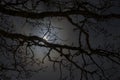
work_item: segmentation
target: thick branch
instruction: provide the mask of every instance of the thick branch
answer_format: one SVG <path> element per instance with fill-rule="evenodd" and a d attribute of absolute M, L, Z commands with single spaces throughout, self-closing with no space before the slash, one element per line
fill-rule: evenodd
<path fill-rule="evenodd" d="M 59 11 L 53 11 L 39 12 L 40 13 L 35 12 L 31 12 L 20 10 L 22 11 L 20 11 L 9 9 L 6 8 L 1 5 L 0 6 L 0 11 L 1 13 L 13 16 L 17 16 L 27 18 L 35 19 L 39 19 L 47 17 L 63 17 L 71 15 L 81 15 L 92 18 L 98 19 L 102 19 L 106 18 L 104 19 L 114 18 L 118 18 L 119 19 L 120 18 L 120 14 L 108 14 L 102 15 L 88 11 L 80 10 L 70 10 L 61 12 Z"/>
<path fill-rule="evenodd" d="M 0 36 L 1 36 L 12 39 L 21 40 L 25 42 L 30 42 L 34 44 L 35 45 L 47 47 L 54 48 L 52 47 L 57 48 L 69 49 L 74 50 L 80 50 L 86 53 L 87 53 L 87 52 L 83 50 L 78 47 L 74 47 L 66 45 L 55 44 L 53 43 L 48 42 L 44 39 L 40 37 L 34 36 L 26 36 L 21 34 L 15 33 L 10 33 L 0 29 Z M 40 43 L 39 45 L 40 42 L 45 43 L 41 45 Z"/>

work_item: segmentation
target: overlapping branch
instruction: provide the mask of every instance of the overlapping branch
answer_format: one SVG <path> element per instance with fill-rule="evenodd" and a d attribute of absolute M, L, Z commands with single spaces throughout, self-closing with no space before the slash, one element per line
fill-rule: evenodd
<path fill-rule="evenodd" d="M 7 15 L 16 16 L 27 18 L 36 19 L 41 19 L 47 17 L 65 17 L 71 15 L 80 15 L 91 18 L 98 19 L 105 19 L 116 18 L 120 19 L 120 14 L 110 13 L 112 14 L 100 14 L 94 13 L 90 11 L 80 10 L 70 10 L 59 12 L 61 11 L 52 11 L 38 12 L 30 12 L 22 10 L 20 11 L 9 9 L 5 8 L 4 6 L 0 5 L 0 12 Z"/>
<path fill-rule="evenodd" d="M 65 10 L 59 10 L 47 11 L 29 11 L 26 9 L 21 9 L 24 8 L 29 7 L 24 5 L 24 4 L 30 0 L 24 0 L 26 1 L 15 3 L 5 2 L 5 5 L 4 5 L 0 3 L 0 13 L 3 14 L 15 17 L 15 16 L 20 17 L 33 19 L 41 19 L 49 17 L 63 17 L 67 19 L 73 26 L 80 30 L 79 39 L 79 46 L 74 46 L 63 44 L 57 44 L 52 42 L 52 43 L 48 41 L 41 37 L 35 36 L 27 36 L 22 34 L 16 33 L 8 32 L 4 30 L 0 29 L 0 35 L 1 39 L 3 37 L 13 40 L 20 42 L 19 43 L 18 48 L 22 45 L 27 44 L 26 49 L 26 55 L 27 53 L 27 48 L 29 48 L 34 45 L 35 46 L 43 47 L 49 49 L 47 55 L 42 59 L 44 60 L 47 56 L 48 58 L 48 60 L 55 63 L 59 63 L 60 64 L 60 72 L 62 76 L 62 67 L 61 65 L 66 65 L 61 61 L 63 61 L 62 59 L 58 61 L 59 60 L 55 60 L 49 55 L 52 53 L 52 49 L 60 54 L 60 58 L 64 57 L 65 61 L 66 61 L 71 64 L 74 65 L 75 68 L 79 69 L 82 74 L 81 75 L 81 80 L 82 78 L 82 77 L 86 77 L 86 80 L 88 80 L 88 75 L 94 76 L 92 75 L 95 74 L 99 76 L 99 78 L 104 79 L 101 77 L 103 77 L 107 80 L 109 80 L 104 70 L 104 67 L 103 67 L 95 60 L 93 56 L 100 56 L 100 57 L 108 59 L 108 60 L 117 64 L 120 65 L 120 54 L 115 52 L 113 52 L 106 50 L 97 48 L 93 49 L 90 43 L 90 37 L 88 32 L 83 28 L 85 25 L 86 20 L 84 20 L 81 24 L 83 25 L 81 26 L 73 21 L 75 20 L 71 17 L 69 16 L 77 15 L 84 16 L 84 18 L 94 18 L 95 20 L 99 20 L 99 19 L 103 20 L 104 19 L 108 19 L 113 18 L 120 19 L 120 14 L 115 13 L 103 14 L 98 13 L 91 10 L 87 9 L 89 7 L 85 7 L 88 5 L 92 7 L 93 8 L 101 10 L 102 8 L 106 8 L 104 7 L 101 8 L 91 4 L 91 3 L 86 2 L 82 3 L 79 3 L 78 7 L 76 9 L 67 7 L 69 8 Z M 0 69 L 13 70 L 17 70 L 16 65 L 18 65 L 16 61 L 17 61 L 16 56 L 16 51 L 17 51 L 16 49 L 14 53 L 13 51 L 14 62 L 16 63 L 14 68 L 5 67 L 1 65 L 0 64 Z M 87 48 L 88 49 L 85 49 L 81 47 L 82 43 L 80 40 L 82 38 L 80 34 L 84 34 L 85 36 L 85 40 Z M 94 65 L 98 68 L 92 71 L 88 68 L 86 68 L 90 65 Z M 73 59 L 77 57 L 82 57 L 81 59 L 83 60 L 83 64 L 79 63 L 79 59 L 76 61 Z M 21 5 L 25 6 L 21 8 L 16 7 L 14 6 Z M 85 57 L 88 57 L 92 64 L 89 63 Z M 30 58 L 33 59 L 34 57 L 34 52 L 32 52 L 33 56 Z M 68 50 L 68 54 L 65 53 L 64 50 Z M 69 52 L 72 51 L 77 51 L 77 55 L 76 53 Z M 21 66 L 24 70 L 24 65 L 22 65 Z M 41 1 L 43 0 L 39 0 L 37 1 Z M 7 49 L 6 46 L 5 48 Z M 72 68 L 71 66 L 70 68 Z M 44 0 L 43 1 L 44 3 Z"/>

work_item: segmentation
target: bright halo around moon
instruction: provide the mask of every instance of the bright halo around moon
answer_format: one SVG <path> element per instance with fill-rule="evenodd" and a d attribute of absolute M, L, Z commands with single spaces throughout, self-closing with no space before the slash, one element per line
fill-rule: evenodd
<path fill-rule="evenodd" d="M 46 35 L 42 38 L 45 39 L 47 42 L 48 40 L 48 36 Z"/>

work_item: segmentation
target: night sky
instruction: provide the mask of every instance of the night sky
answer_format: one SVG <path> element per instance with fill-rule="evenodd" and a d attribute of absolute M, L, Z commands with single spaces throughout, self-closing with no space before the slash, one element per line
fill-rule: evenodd
<path fill-rule="evenodd" d="M 22 34 L 28 36 L 37 36 L 42 38 L 51 43 L 53 43 L 63 45 L 75 46 L 78 47 L 79 45 L 79 31 L 74 25 L 69 22 L 67 18 L 61 17 L 49 17 L 41 19 L 33 19 L 25 18 L 17 16 L 13 16 L 7 15 L 8 17 L 7 21 L 9 21 L 5 23 L 11 24 L 6 27 L 0 27 L 0 29 L 6 30 L 6 28 L 7 28 L 13 33 L 17 33 Z M 96 20 L 91 18 L 89 19 L 88 20 L 88 24 L 86 24 L 84 28 L 90 35 L 90 43 L 92 47 L 96 49 L 97 48 L 109 50 L 118 51 L 120 54 L 120 21 L 119 17 L 118 19 L 115 18 L 107 20 Z M 40 72 L 32 74 L 32 76 L 27 79 L 19 79 L 22 80 L 60 80 L 60 72 L 59 68 L 59 64 L 55 64 L 55 69 L 54 67 L 54 63 L 49 61 L 47 57 L 44 62 L 44 64 L 42 63 L 41 62 L 40 67 L 35 65 L 31 66 L 28 66 L 28 68 L 36 69 L 42 67 L 40 68 L 44 68 L 40 70 Z M 120 69 L 119 67 L 120 65 L 107 61 L 107 59 L 100 58 L 100 60 L 96 55 L 92 57 L 96 60 L 96 62 L 102 66 L 104 66 L 104 70 L 105 68 L 106 72 L 109 67 L 114 67 L 117 69 L 115 70 L 111 70 L 107 72 L 104 74 L 114 73 L 115 75 L 109 80 L 118 80 L 120 79 L 119 72 L 120 74 Z M 32 46 L 31 49 L 33 50 L 34 54 L 34 56 L 37 60 L 42 62 L 43 59 L 46 54 L 48 53 L 49 49 L 49 48 L 42 47 L 38 46 Z M 73 66 L 73 72 L 74 76 L 69 74 L 69 70 L 65 68 L 62 69 L 62 71 L 64 79 L 61 79 L 61 80 L 72 80 L 72 78 L 74 79 L 75 80 L 80 80 L 80 74 L 81 74 L 78 69 L 75 68 L 75 66 Z M 112 1 L 115 2 L 116 7 L 111 8 L 106 11 L 104 12 L 108 14 L 111 13 L 109 12 L 120 14 L 120 8 L 118 7 L 120 2 L 119 0 Z M 37 8 L 41 10 L 41 11 L 48 10 L 46 11 L 56 10 L 56 8 L 54 6 L 54 5 L 48 8 L 48 7 L 43 4 Z M 64 59 L 64 57 L 59 54 L 59 53 L 55 51 L 51 51 L 51 57 L 54 59 L 59 59 L 57 60 Z M 84 17 L 82 16 L 74 16 L 76 15 L 72 16 L 75 23 L 76 23 L 84 19 Z M 84 62 L 81 57 L 75 57 L 75 61 L 80 65 Z M 13 71 L 14 72 L 9 72 L 5 74 L 10 75 L 11 78 L 12 76 L 11 80 L 18 80 L 13 77 L 17 74 Z M 82 40 L 83 48 L 87 50 L 85 39 L 84 35 L 82 35 Z M 7 60 L 1 56 L 0 62 L 0 66 L 5 60 L 5 63 L 9 63 L 9 60 Z M 87 69 L 92 70 L 97 67 L 93 65 L 88 67 L 87 68 Z M 90 1 L 92 0 L 86 0 L 89 2 L 96 4 L 98 0 Z M 12 41 L 8 39 L 7 43 L 11 45 L 15 43 L 13 42 L 9 42 Z M 66 49 L 62 51 L 66 53 L 64 54 L 70 53 L 68 52 L 70 51 Z M 91 63 L 89 62 L 89 58 L 87 55 L 85 58 L 88 63 Z M 1 21 L 0 25 L 7 25 L 4 23 L 2 23 L 2 18 L 0 21 Z M 24 46 L 22 46 L 21 50 L 24 52 Z M 76 51 L 69 50 L 71 51 L 71 53 L 76 53 Z M 71 63 L 67 62 L 63 63 L 66 65 Z M 1 78 L 3 77 L 0 76 L 0 80 L 6 80 Z M 95 80 L 99 79 L 98 78 L 96 75 Z M 88 80 L 92 80 L 90 77 Z M 1 14 L 3 12 L 0 12 L 0 16 Z M 8 26 L 12 25 L 12 27 L 10 27 Z M 72 77 L 71 79 L 70 79 L 70 75 Z M 63 1 L 64 0 L 59 0 L 59 1 Z M 0 47 L 1 49 L 2 51 L 2 47 Z M 100 62 L 104 62 L 103 64 Z M 87 80 L 85 79 L 83 78 L 83 80 Z M 29 48 L 28 53 L 30 50 Z M 5 51 L 4 49 L 3 52 Z M 9 49 L 8 52 L 9 54 Z M 6 1 L 8 0 L 4 0 Z"/>

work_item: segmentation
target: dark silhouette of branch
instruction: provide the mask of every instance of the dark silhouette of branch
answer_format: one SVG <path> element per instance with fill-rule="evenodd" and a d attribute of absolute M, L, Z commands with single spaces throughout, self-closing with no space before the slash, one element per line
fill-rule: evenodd
<path fill-rule="evenodd" d="M 120 65 L 120 56 L 119 49 L 117 49 L 113 50 L 114 46 L 111 47 L 113 48 L 105 48 L 101 41 L 101 43 L 103 47 L 100 47 L 95 44 L 97 43 L 92 43 L 91 40 L 97 38 L 90 34 L 90 32 L 91 32 L 95 34 L 97 33 L 90 31 L 94 28 L 95 24 L 94 26 L 92 22 L 93 21 L 97 22 L 112 19 L 120 19 L 120 14 L 116 12 L 111 12 L 108 10 L 114 7 L 114 6 L 112 2 L 108 0 L 101 0 L 104 2 L 97 2 L 100 4 L 96 4 L 96 0 L 94 4 L 92 4 L 92 1 L 82 0 L 58 0 L 48 0 L 50 1 L 44 0 L 9 0 L 1 0 L 0 3 L 0 80 L 6 80 L 12 78 L 8 75 L 11 71 L 11 74 L 15 72 L 15 78 L 24 80 L 24 78 L 26 78 L 31 77 L 33 72 L 38 72 L 45 69 L 47 67 L 41 65 L 45 64 L 46 60 L 53 63 L 53 70 L 57 72 L 56 68 L 60 69 L 59 70 L 60 76 L 60 80 L 79 80 L 92 80 L 112 80 L 112 78 L 110 77 L 113 72 L 110 71 L 115 71 Z M 58 43 L 54 42 L 58 39 L 59 41 L 58 34 L 60 33 L 54 33 L 54 31 L 57 27 L 53 25 L 52 20 L 55 21 L 51 18 L 55 18 L 55 20 L 59 18 L 62 20 L 62 18 L 72 25 L 71 27 L 75 28 L 74 31 L 79 32 L 76 36 L 78 40 L 77 45 L 72 44 L 72 45 L 65 43 Z M 19 27 L 19 24 L 15 26 L 11 19 L 14 19 L 14 17 L 18 17 L 22 19 L 26 19 L 26 23 L 33 26 L 37 29 L 36 25 L 38 26 L 42 24 L 43 28 L 44 29 L 40 29 L 41 31 L 41 36 L 33 35 L 28 35 L 11 31 L 14 27 Z M 42 59 L 38 59 L 35 52 L 33 47 L 38 48 L 40 49 L 40 53 L 44 53 L 41 51 L 45 51 L 46 53 L 43 57 L 39 54 Z M 47 34 L 50 38 L 52 37 L 51 41 L 48 40 L 44 38 Z M 47 21 L 45 22 L 41 20 L 46 19 L 50 18 L 49 19 L 49 25 Z M 112 64 L 118 67 L 106 66 Z M 93 26 L 93 27 L 89 27 L 89 24 Z M 44 4 L 44 7 L 40 6 Z M 58 56 L 52 56 L 53 54 Z M 64 72 L 68 72 L 65 75 Z M 75 75 L 79 73 L 79 76 Z M 17 24 L 17 19 L 15 23 Z M 10 17 L 10 20 L 7 18 Z M 68 28 L 69 31 L 69 25 L 67 28 Z M 41 11 L 41 7 L 43 8 Z M 99 27 L 103 27 L 105 26 L 101 26 Z M 52 38 L 56 36 L 54 39 Z M 73 34 L 75 33 L 70 32 Z M 64 22 L 63 25 L 65 24 Z"/>
<path fill-rule="evenodd" d="M 60 11 L 52 11 L 38 12 L 39 13 L 35 12 L 30 12 L 22 10 L 20 11 L 9 9 L 3 7 L 5 6 L 0 5 L 0 11 L 1 13 L 13 16 L 17 16 L 26 18 L 37 19 L 41 19 L 47 17 L 65 17 L 71 15 L 80 15 L 91 18 L 98 19 L 103 19 L 118 18 L 119 19 L 120 18 L 120 14 L 113 14 L 115 13 L 111 14 L 99 14 L 88 11 L 80 10 L 71 10 L 59 12 Z"/>

